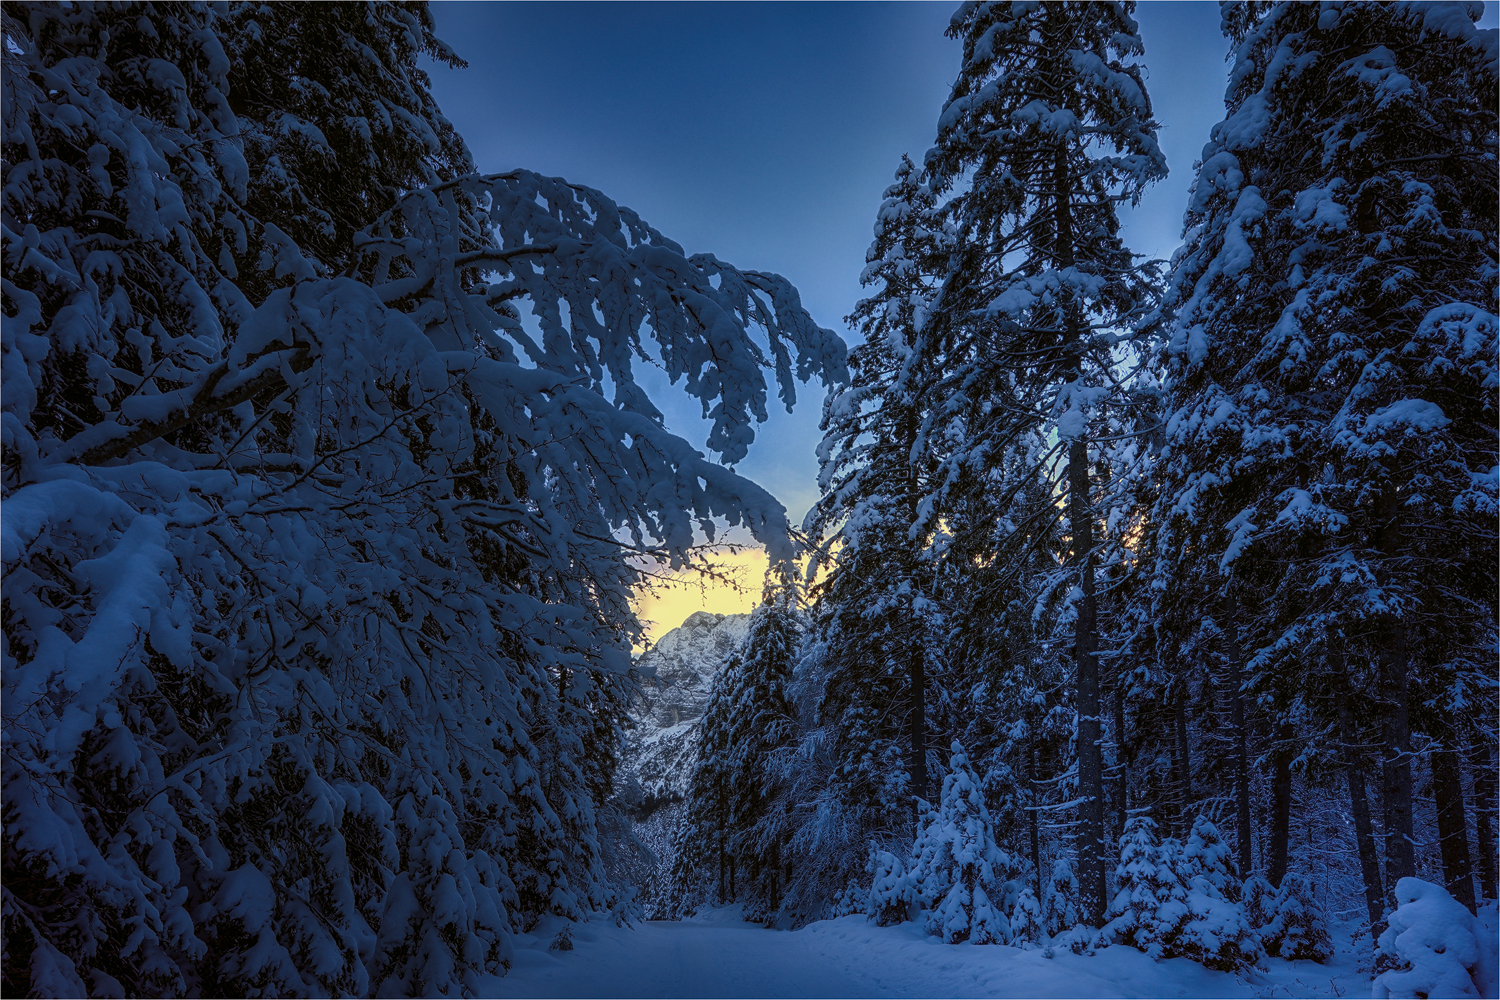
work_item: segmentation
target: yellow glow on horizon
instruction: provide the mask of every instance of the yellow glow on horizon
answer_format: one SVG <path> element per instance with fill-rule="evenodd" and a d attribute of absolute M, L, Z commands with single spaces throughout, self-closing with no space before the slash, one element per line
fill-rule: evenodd
<path fill-rule="evenodd" d="M 638 590 L 635 601 L 637 614 L 646 630 L 640 650 L 680 625 L 689 616 L 700 611 L 726 615 L 748 613 L 760 604 L 768 558 L 764 548 L 753 547 L 734 552 L 714 553 L 703 560 L 728 579 L 720 580 L 692 571 L 664 574 L 650 588 Z"/>

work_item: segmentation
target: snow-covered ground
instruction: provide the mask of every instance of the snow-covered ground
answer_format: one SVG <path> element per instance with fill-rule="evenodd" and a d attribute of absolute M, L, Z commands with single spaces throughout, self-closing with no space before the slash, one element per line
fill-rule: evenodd
<path fill-rule="evenodd" d="M 604 922 L 572 927 L 573 951 L 549 951 L 548 947 L 561 924 L 546 924 L 518 940 L 511 974 L 489 982 L 484 995 L 503 998 L 638 997 L 1131 997 L 1369 997 L 1371 974 L 1362 971 L 1348 934 L 1334 934 L 1340 952 L 1329 965 L 1269 959 L 1267 972 L 1241 976 L 1210 971 L 1184 958 L 1155 962 L 1133 948 L 1113 947 L 1087 957 L 1063 952 L 1048 960 L 1042 953 L 1000 946 L 944 945 L 912 923 L 881 929 L 860 915 L 819 922 L 797 931 L 774 931 L 740 921 L 738 911 L 729 908 L 680 922 L 654 921 L 623 929 Z"/>

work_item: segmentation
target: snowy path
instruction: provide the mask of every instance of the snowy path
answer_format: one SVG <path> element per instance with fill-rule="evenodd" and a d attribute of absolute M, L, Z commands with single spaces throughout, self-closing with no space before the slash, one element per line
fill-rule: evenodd
<path fill-rule="evenodd" d="M 590 924 L 574 928 L 574 951 L 546 951 L 549 934 L 520 940 L 510 976 L 489 982 L 485 995 L 504 998 L 643 997 L 679 998 L 806 997 L 1279 997 L 1368 996 L 1369 979 L 1348 966 L 1272 961 L 1269 974 L 1248 979 L 1207 970 L 1182 958 L 1156 963 L 1130 948 L 1110 948 L 1091 958 L 1062 953 L 1049 961 L 1038 952 L 999 947 L 946 946 L 910 925 L 879 929 L 858 916 L 822 922 L 796 932 L 769 931 L 722 914 L 681 922 L 649 922 L 632 929 Z"/>

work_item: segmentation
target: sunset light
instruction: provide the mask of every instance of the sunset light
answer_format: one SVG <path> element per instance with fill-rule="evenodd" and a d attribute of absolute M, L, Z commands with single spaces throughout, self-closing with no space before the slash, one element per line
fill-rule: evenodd
<path fill-rule="evenodd" d="M 696 612 L 703 611 L 726 615 L 748 613 L 761 602 L 764 575 L 768 564 L 766 551 L 758 547 L 746 547 L 734 552 L 721 552 L 708 556 L 704 561 L 725 579 L 715 579 L 711 574 L 693 570 L 662 574 L 651 586 L 637 592 L 636 611 L 646 631 L 636 653 L 652 644 Z"/>

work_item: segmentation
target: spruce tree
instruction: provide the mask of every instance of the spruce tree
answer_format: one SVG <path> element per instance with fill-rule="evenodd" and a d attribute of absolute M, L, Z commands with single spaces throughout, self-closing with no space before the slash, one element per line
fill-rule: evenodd
<path fill-rule="evenodd" d="M 940 805 L 928 818 L 914 848 L 912 876 L 919 888 L 921 901 L 927 910 L 924 920 L 927 932 L 943 939 L 945 943 L 1006 944 L 1011 942 L 1010 923 L 1004 911 L 1002 888 L 1011 863 L 1009 856 L 996 844 L 993 823 L 978 780 L 960 743 L 952 743 L 948 774 L 944 778 Z"/>
<path fill-rule="evenodd" d="M 1466 738 L 1447 729 L 1492 712 L 1475 667 L 1494 640 L 1494 523 L 1495 409 L 1485 386 L 1495 378 L 1495 67 L 1490 43 L 1460 10 L 1359 4 L 1336 9 L 1289 4 L 1235 6 L 1226 21 L 1236 44 L 1226 117 L 1205 147 L 1165 305 L 1170 335 L 1165 354 L 1169 433 L 1152 546 L 1157 577 L 1152 614 L 1171 647 L 1223 658 L 1237 721 L 1245 692 L 1255 692 L 1282 728 L 1298 700 L 1313 712 L 1314 731 L 1338 724 L 1339 705 L 1364 696 L 1380 723 L 1382 803 L 1386 814 L 1386 890 L 1414 871 L 1411 754 L 1414 727 L 1455 744 Z M 1248 810 L 1241 794 L 1241 858 L 1248 855 Z"/>
<path fill-rule="evenodd" d="M 823 495 L 807 516 L 806 528 L 826 549 L 834 565 L 818 591 L 820 630 L 827 640 L 825 717 L 833 720 L 842 755 L 851 762 L 851 778 L 874 747 L 881 759 L 905 750 L 905 810 L 913 819 L 928 793 L 927 717 L 933 664 L 928 661 L 936 625 L 935 578 L 929 547 L 935 526 L 920 500 L 930 489 L 931 463 L 922 463 L 919 441 L 929 425 L 923 388 L 932 376 L 915 367 L 911 348 L 927 319 L 937 280 L 945 268 L 947 237 L 934 214 L 931 188 L 905 156 L 880 208 L 861 283 L 877 288 L 845 319 L 864 336 L 850 356 L 851 385 L 829 396 L 825 408 L 819 484 Z M 853 798 L 878 815 L 896 803 L 878 803 L 882 781 L 862 776 Z"/>
<path fill-rule="evenodd" d="M 795 656 L 801 637 L 795 586 L 784 579 L 779 587 L 767 586 L 765 601 L 753 612 L 742 652 L 727 680 L 730 698 L 726 761 L 729 795 L 730 851 L 736 862 L 736 898 L 745 902 L 746 919 L 773 921 L 780 906 L 787 881 L 791 878 L 792 802 L 786 776 L 798 733 L 794 709 L 789 698 Z"/>
<path fill-rule="evenodd" d="M 1054 478 L 1065 490 L 1069 545 L 1063 623 L 1073 634 L 1080 786 L 1079 871 L 1085 919 L 1100 923 L 1104 914 L 1103 789 L 1098 656 L 1095 447 L 1089 441 L 1113 433 L 1106 416 L 1115 386 L 1117 331 L 1128 329 L 1151 285 L 1118 235 L 1117 205 L 1137 198 L 1148 183 L 1166 174 L 1138 58 L 1143 51 L 1128 4 L 994 2 L 965 5 L 948 30 L 964 44 L 963 63 L 925 164 L 956 234 L 953 258 L 939 301 L 915 348 L 923 363 L 946 373 L 934 405 L 946 424 L 926 440 L 964 442 L 944 461 L 953 468 L 974 467 L 979 474 L 1010 465 Z M 989 485 L 1002 501 L 1017 490 L 1013 481 Z"/>
<path fill-rule="evenodd" d="M 4 325 L 0 325 L 4 522 L 4 984 L 15 994 L 470 994 L 509 963 L 510 936 L 549 914 L 576 918 L 609 903 L 598 830 L 627 688 L 636 553 L 687 559 L 695 523 L 723 515 L 790 557 L 785 511 L 770 497 L 672 435 L 630 369 L 646 338 L 713 414 L 712 447 L 732 462 L 742 458 L 765 404 L 768 348 L 789 399 L 794 366 L 843 375 L 843 343 L 811 321 L 784 279 L 693 256 L 597 191 L 523 171 L 476 177 L 427 95 L 416 59 L 441 54 L 421 8 L 308 7 L 265 13 L 213 5 L 16 5 L 2 9 Z M 234 110 L 248 35 L 298 29 L 345 46 Z M 416 157 L 375 130 L 373 148 L 351 138 L 332 180 L 309 139 L 320 115 L 381 107 L 405 123 L 391 135 L 432 134 Z M 274 160 L 307 199 L 335 180 L 348 189 L 308 218 L 276 216 Z M 530 298 L 542 336 L 523 330 L 512 301 Z M 331 86 L 339 107 L 296 88 Z"/>

